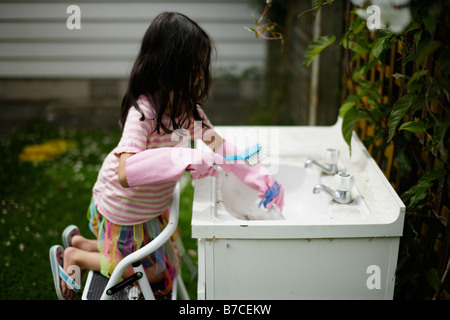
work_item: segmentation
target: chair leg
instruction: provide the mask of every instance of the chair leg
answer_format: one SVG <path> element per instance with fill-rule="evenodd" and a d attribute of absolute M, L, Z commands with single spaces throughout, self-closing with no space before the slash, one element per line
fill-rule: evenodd
<path fill-rule="evenodd" d="M 141 272 L 143 273 L 143 277 L 138 280 L 139 285 L 142 293 L 146 301 L 147 300 L 155 300 L 155 297 L 152 290 L 149 282 L 146 276 L 145 270 L 140 262 L 132 265 L 135 272 Z"/>
<path fill-rule="evenodd" d="M 183 281 L 181 275 L 177 275 L 176 280 L 176 282 L 179 288 L 180 294 L 181 301 L 182 300 L 190 300 L 190 298 Z"/>
<path fill-rule="evenodd" d="M 178 290 L 178 285 L 177 280 L 178 276 L 171 280 L 173 280 L 171 296 L 171 300 L 177 300 Z"/>

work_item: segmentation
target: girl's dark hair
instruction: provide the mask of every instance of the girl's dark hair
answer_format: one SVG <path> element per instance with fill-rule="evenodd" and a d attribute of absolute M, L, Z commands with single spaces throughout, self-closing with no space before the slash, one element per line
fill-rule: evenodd
<path fill-rule="evenodd" d="M 127 90 L 123 98 L 121 108 L 121 115 L 119 123 L 122 129 L 125 123 L 129 109 L 133 106 L 143 115 L 140 120 L 144 121 L 145 117 L 137 102 L 138 97 L 143 93 L 152 98 L 156 112 L 156 125 L 155 130 L 159 133 L 162 128 L 167 134 L 173 131 L 162 123 L 162 118 L 166 108 L 170 108 L 170 117 L 173 130 L 189 126 L 191 117 L 196 121 L 203 121 L 196 105 L 205 101 L 208 95 L 210 87 L 210 66 L 212 46 L 211 40 L 199 25 L 181 13 L 166 12 L 157 16 L 149 26 L 143 38 L 141 47 L 131 72 Z"/>

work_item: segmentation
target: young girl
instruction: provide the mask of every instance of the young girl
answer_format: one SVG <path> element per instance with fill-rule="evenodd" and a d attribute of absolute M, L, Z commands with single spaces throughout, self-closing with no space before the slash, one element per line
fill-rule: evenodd
<path fill-rule="evenodd" d="M 93 189 L 93 198 L 88 211 L 90 226 L 97 239 L 93 240 L 82 237 L 75 226 L 67 227 L 63 235 L 66 248 L 57 245 L 50 248 L 50 257 L 56 290 L 59 298 L 73 299 L 75 294 L 60 277 L 59 263 L 67 273 L 71 266 L 76 266 L 81 270 L 96 270 L 106 276 L 110 275 L 119 261 L 125 256 L 152 241 L 164 228 L 167 222 L 168 206 L 177 181 L 188 168 L 193 178 L 201 178 L 216 174 L 214 167 L 215 163 L 232 172 L 248 185 L 260 191 L 261 198 L 275 182 L 262 165 L 249 168 L 243 163 L 224 163 L 222 156 L 236 154 L 236 148 L 216 134 L 206 133 L 213 128 L 199 104 L 206 100 L 210 86 L 210 63 L 212 47 L 209 37 L 196 23 L 180 13 L 163 13 L 155 18 L 145 33 L 140 50 L 131 72 L 128 89 L 122 101 L 120 123 L 123 130 L 122 137 L 118 145 L 105 159 Z M 171 290 L 171 280 L 177 274 L 183 249 L 177 234 L 162 247 L 141 261 L 151 284 L 164 282 L 164 288 L 160 293 L 165 294 Z M 192 137 L 208 137 L 205 141 L 215 153 L 191 149 L 177 138 L 182 128 Z M 281 210 L 284 202 L 282 189 L 269 205 L 276 203 Z M 124 279 L 133 273 L 131 265 L 123 274 Z M 196 121 L 201 121 L 201 126 L 193 126 Z M 173 150 L 182 151 L 174 156 Z"/>

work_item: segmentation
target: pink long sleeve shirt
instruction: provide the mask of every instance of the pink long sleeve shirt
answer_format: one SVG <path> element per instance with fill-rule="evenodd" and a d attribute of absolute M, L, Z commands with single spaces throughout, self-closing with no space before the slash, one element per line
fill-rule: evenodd
<path fill-rule="evenodd" d="M 123 188 L 118 179 L 119 158 L 121 153 L 138 153 L 152 148 L 171 147 L 190 147 L 190 139 L 203 136 L 205 128 L 200 125 L 194 125 L 193 119 L 184 136 L 178 136 L 176 132 L 167 134 L 162 129 L 160 133 L 154 131 L 156 123 L 155 117 L 156 111 L 145 95 L 141 95 L 137 102 L 145 117 L 145 121 L 140 121 L 141 115 L 134 107 L 130 107 L 121 139 L 117 147 L 111 151 L 104 161 L 93 189 L 93 197 L 98 211 L 110 221 L 120 225 L 132 225 L 142 223 L 161 215 L 168 206 L 177 181 L 173 181 L 158 185 Z M 201 116 L 209 127 L 213 127 L 201 108 L 198 107 Z M 162 121 L 167 127 L 170 123 L 170 118 L 164 115 Z"/>

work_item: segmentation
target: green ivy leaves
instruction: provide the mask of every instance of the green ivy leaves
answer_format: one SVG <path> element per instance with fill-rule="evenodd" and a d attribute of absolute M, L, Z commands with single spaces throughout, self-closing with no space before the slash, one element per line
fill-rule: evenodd
<path fill-rule="evenodd" d="M 404 201 L 410 201 L 408 206 L 410 209 L 414 208 L 420 204 L 424 200 L 428 194 L 428 192 L 433 185 L 435 181 L 437 181 L 445 177 L 447 172 L 442 161 L 441 163 L 432 170 L 426 173 L 419 179 L 418 183 L 407 191 L 401 196 Z"/>
<path fill-rule="evenodd" d="M 408 93 L 397 100 L 393 106 L 392 110 L 389 117 L 389 124 L 388 128 L 389 128 L 388 138 L 387 142 L 389 143 L 393 137 L 396 130 L 400 122 L 405 115 L 408 110 L 410 109 L 417 97 L 417 95 L 412 93 Z"/>
<path fill-rule="evenodd" d="M 313 41 L 312 42 L 308 47 L 305 53 L 305 55 L 303 65 L 304 68 L 309 66 L 316 56 L 322 51 L 329 46 L 335 42 L 335 36 L 333 35 L 329 35 L 325 36 L 322 36 Z"/>
<path fill-rule="evenodd" d="M 357 108 L 351 108 L 349 109 L 348 109 L 343 118 L 342 128 L 341 128 L 344 139 L 348 145 L 350 149 L 350 155 L 351 153 L 351 140 L 355 124 L 358 118 L 359 112 Z"/>
<path fill-rule="evenodd" d="M 382 63 L 384 60 L 384 55 L 386 51 L 386 50 L 390 49 L 391 44 L 390 43 L 391 39 L 393 35 L 392 33 L 384 31 L 383 33 L 379 35 L 379 36 L 373 45 L 371 50 L 370 52 L 370 56 L 369 61 L 372 61 L 373 59 L 377 59 L 381 61 Z"/>

